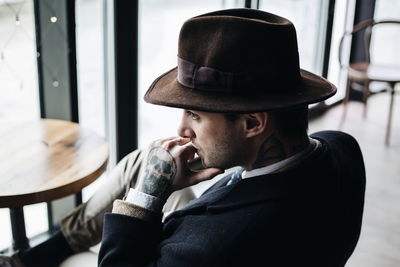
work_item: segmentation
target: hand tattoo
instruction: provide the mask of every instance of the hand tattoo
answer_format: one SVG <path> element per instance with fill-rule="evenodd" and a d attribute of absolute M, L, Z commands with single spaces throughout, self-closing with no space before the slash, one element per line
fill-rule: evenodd
<path fill-rule="evenodd" d="M 163 197 L 166 192 L 173 182 L 177 172 L 177 168 L 176 163 L 174 159 L 170 153 L 165 149 L 161 147 L 155 147 L 150 150 L 148 155 L 148 159 L 145 171 L 142 187 L 142 192 L 158 197 Z"/>

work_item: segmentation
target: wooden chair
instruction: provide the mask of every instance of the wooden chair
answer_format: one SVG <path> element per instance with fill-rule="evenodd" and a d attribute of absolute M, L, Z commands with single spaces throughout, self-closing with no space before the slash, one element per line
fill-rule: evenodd
<path fill-rule="evenodd" d="M 345 97 L 343 103 L 344 107 L 340 127 L 342 127 L 347 113 L 347 106 L 349 99 L 351 87 L 352 89 L 362 92 L 362 100 L 364 104 L 364 110 L 363 115 L 366 116 L 367 106 L 367 100 L 372 94 L 376 93 L 389 91 L 391 96 L 390 101 L 385 143 L 388 145 L 389 143 L 394 96 L 395 92 L 395 85 L 400 82 L 400 59 L 393 58 L 398 65 L 376 64 L 371 61 L 371 37 L 373 33 L 378 25 L 396 25 L 396 32 L 400 33 L 400 20 L 387 20 L 377 21 L 370 19 L 361 22 L 354 26 L 353 30 L 344 33 L 340 41 L 339 50 L 339 62 L 341 70 L 347 70 L 347 80 Z M 363 61 L 350 63 L 344 63 L 342 59 L 343 57 L 343 44 L 346 38 L 353 38 L 356 33 L 362 34 L 363 40 L 363 49 L 365 53 Z M 370 86 L 371 82 L 383 82 L 387 85 L 383 90 L 375 91 L 371 90 Z"/>

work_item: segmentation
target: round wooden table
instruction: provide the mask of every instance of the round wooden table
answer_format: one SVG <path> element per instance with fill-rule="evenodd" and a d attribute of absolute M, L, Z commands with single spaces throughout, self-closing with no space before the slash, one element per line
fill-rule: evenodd
<path fill-rule="evenodd" d="M 41 202 L 47 202 L 80 192 L 85 187 L 97 179 L 105 170 L 108 159 L 108 145 L 104 138 L 87 129 L 81 128 L 79 124 L 67 121 L 48 119 L 39 119 L 35 121 L 2 123 L 0 130 L 0 208 L 10 208 L 10 212 L 13 240 L 13 246 L 15 250 L 28 247 L 29 243 L 26 237 L 23 213 L 23 206 Z"/>

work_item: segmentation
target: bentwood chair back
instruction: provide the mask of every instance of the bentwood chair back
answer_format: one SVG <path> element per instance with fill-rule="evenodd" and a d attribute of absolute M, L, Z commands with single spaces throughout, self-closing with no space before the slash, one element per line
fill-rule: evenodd
<path fill-rule="evenodd" d="M 396 42 L 396 37 L 400 42 L 400 20 L 385 20 L 377 21 L 370 19 L 361 22 L 354 26 L 353 30 L 344 33 L 340 41 L 338 57 L 340 66 L 342 70 L 346 70 L 347 74 L 346 92 L 344 102 L 344 108 L 341 123 L 342 128 L 347 112 L 347 106 L 350 96 L 350 92 L 352 89 L 361 93 L 361 99 L 364 104 L 364 110 L 363 115 L 366 116 L 367 108 L 367 101 L 370 96 L 377 93 L 390 91 L 391 97 L 389 111 L 389 119 L 387 123 L 386 144 L 389 144 L 389 136 L 391 125 L 391 120 L 393 105 L 393 99 L 395 91 L 395 86 L 400 80 L 400 57 L 395 56 L 398 50 L 398 42 Z M 347 62 L 350 60 L 343 60 L 344 56 L 343 50 L 345 41 L 353 41 L 357 38 L 361 41 L 362 45 L 361 51 L 363 52 L 363 59 L 356 62 Z M 371 87 L 371 82 L 383 82 L 384 87 L 375 90 Z M 383 32 L 387 35 L 382 35 Z"/>

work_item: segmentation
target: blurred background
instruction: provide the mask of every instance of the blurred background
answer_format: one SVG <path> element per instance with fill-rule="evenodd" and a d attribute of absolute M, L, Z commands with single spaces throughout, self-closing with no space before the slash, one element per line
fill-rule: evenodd
<path fill-rule="evenodd" d="M 110 145 L 109 169 L 125 155 L 136 148 L 146 147 L 152 140 L 175 135 L 180 116 L 180 110 L 146 104 L 143 100 L 143 95 L 154 79 L 176 65 L 177 41 L 180 27 L 185 20 L 196 15 L 220 9 L 243 7 L 257 8 L 286 17 L 294 23 L 297 31 L 301 67 L 323 76 L 338 87 L 338 93 L 327 101 L 310 106 L 310 132 L 329 129 L 349 132 L 360 142 L 367 166 L 367 191 L 363 227 L 359 243 L 347 266 L 400 266 L 400 158 L 400 123 L 398 99 L 395 92 L 389 142 L 385 143 L 386 130 L 392 90 L 396 92 L 396 83 L 391 90 L 385 82 L 373 81 L 369 84 L 367 112 L 365 106 L 366 98 L 355 84 L 346 91 L 350 63 L 363 60 L 363 41 L 346 36 L 340 44 L 343 35 L 352 31 L 354 25 L 365 20 L 400 20 L 400 1 L 394 0 L 221 0 L 143 0 L 139 1 L 103 0 L 0 0 L 0 124 L 11 121 L 27 121 L 42 118 L 54 118 L 74 121 L 106 138 Z M 52 212 L 47 203 L 24 206 L 26 230 L 32 244 L 43 239 L 58 226 L 57 221 L 72 209 L 67 199 L 56 200 L 57 212 Z M 400 65 L 400 28 L 391 27 L 371 36 L 371 49 L 375 50 L 370 59 L 390 67 Z M 4 251 L 11 246 L 11 229 L 8 209 L 0 209 L 0 251 Z M 81 199 L 87 200 L 107 176 L 106 172 L 101 178 L 83 190 Z M 347 64 L 340 64 L 339 58 Z"/>

